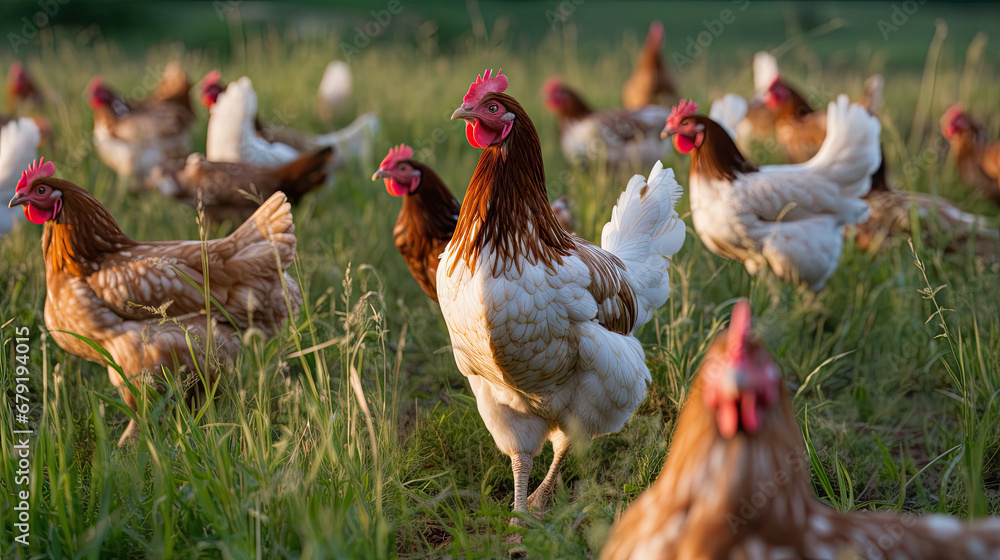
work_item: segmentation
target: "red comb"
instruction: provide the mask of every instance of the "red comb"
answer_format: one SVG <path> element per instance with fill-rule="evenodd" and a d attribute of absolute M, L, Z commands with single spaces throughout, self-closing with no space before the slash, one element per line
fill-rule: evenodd
<path fill-rule="evenodd" d="M 653 21 L 650 25 L 647 37 L 647 44 L 661 45 L 664 37 L 664 27 L 661 21 Z"/>
<path fill-rule="evenodd" d="M 488 69 L 473 82 L 463 100 L 463 104 L 475 103 L 481 100 L 487 93 L 502 92 L 506 90 L 508 86 L 508 77 L 501 75 L 502 69 L 498 70 L 496 76 L 491 77 L 492 70 Z"/>
<path fill-rule="evenodd" d="M 696 113 L 698 108 L 697 104 L 691 100 L 681 99 L 678 105 L 673 107 L 666 123 L 666 128 L 676 128 L 684 118 Z"/>
<path fill-rule="evenodd" d="M 217 70 L 212 70 L 207 74 L 203 80 L 203 86 L 206 86 L 216 84 L 221 80 L 221 73 Z"/>
<path fill-rule="evenodd" d="M 962 103 L 957 103 L 947 109 L 943 116 L 943 120 L 950 122 L 959 116 L 964 115 L 964 108 Z"/>
<path fill-rule="evenodd" d="M 98 89 L 103 87 L 103 81 L 101 76 L 96 76 L 87 84 L 86 91 L 93 93 Z"/>
<path fill-rule="evenodd" d="M 727 339 L 727 347 L 729 357 L 732 363 L 740 362 L 744 357 L 746 350 L 746 343 L 750 335 L 751 323 L 751 313 L 749 301 L 745 298 L 739 300 L 734 306 L 728 330 Z"/>
<path fill-rule="evenodd" d="M 379 167 L 381 169 L 386 169 L 392 167 L 399 161 L 411 159 L 413 158 L 413 152 L 412 148 L 404 144 L 399 144 L 399 145 L 390 149 L 386 157 L 384 158 Z"/>
<path fill-rule="evenodd" d="M 775 75 L 775 76 L 771 82 L 768 87 L 768 91 L 769 91 L 775 87 L 779 82 L 781 77 L 780 73 Z"/>
<path fill-rule="evenodd" d="M 9 75 L 13 77 L 17 77 L 23 73 L 23 67 L 19 61 L 14 61 L 11 65 L 9 72 Z"/>
<path fill-rule="evenodd" d="M 22 172 L 22 175 L 16 186 L 16 191 L 30 186 L 34 180 L 40 177 L 52 177 L 55 173 L 55 166 L 51 161 L 45 162 L 43 157 L 32 163 L 27 169 Z"/>

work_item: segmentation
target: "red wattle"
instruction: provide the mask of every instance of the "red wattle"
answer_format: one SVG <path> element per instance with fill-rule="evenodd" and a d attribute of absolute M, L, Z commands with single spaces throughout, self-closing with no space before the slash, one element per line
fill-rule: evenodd
<path fill-rule="evenodd" d="M 27 219 L 32 223 L 40 225 L 53 218 L 54 214 L 52 210 L 41 210 L 29 203 L 23 206 L 24 213 Z"/>
<path fill-rule="evenodd" d="M 494 143 L 499 135 L 497 132 L 490 130 L 483 126 L 477 121 L 467 122 L 466 132 L 467 138 L 472 146 L 483 149 Z"/>
<path fill-rule="evenodd" d="M 677 134 L 673 136 L 673 145 L 678 152 L 682 154 L 688 154 L 696 147 L 695 143 L 687 137 L 681 134 Z"/>
<path fill-rule="evenodd" d="M 759 427 L 759 418 L 757 402 L 757 395 L 753 390 L 743 393 L 740 408 L 741 418 L 743 426 L 747 433 L 751 434 L 755 434 Z"/>
<path fill-rule="evenodd" d="M 405 187 L 398 183 L 395 179 L 388 178 L 384 180 L 386 187 L 387 191 L 393 196 L 400 197 L 410 193 L 410 189 Z"/>

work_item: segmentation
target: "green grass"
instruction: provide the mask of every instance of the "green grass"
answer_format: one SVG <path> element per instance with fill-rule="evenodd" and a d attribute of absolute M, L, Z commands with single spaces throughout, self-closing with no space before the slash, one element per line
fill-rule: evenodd
<path fill-rule="evenodd" d="M 561 74 L 600 106 L 614 106 L 636 50 L 635 33 L 587 35 L 606 3 L 584 3 L 566 25 L 548 33 L 542 5 L 511 4 L 509 21 L 541 29 L 531 44 L 521 44 L 493 2 L 482 7 L 489 36 L 466 32 L 454 39 L 461 49 L 400 37 L 378 41 L 354 59 L 356 110 L 378 110 L 385 126 L 372 162 L 339 174 L 335 185 L 309 197 L 295 211 L 299 256 L 294 271 L 307 298 L 303 310 L 275 341 L 251 340 L 233 369 L 220 376 L 214 398 L 192 406 L 178 396 L 193 379 L 168 375 L 161 391 L 141 401 L 141 437 L 136 449 L 120 449 L 114 444 L 130 417 L 103 368 L 66 354 L 42 334 L 45 289 L 39 227 L 28 225 L 0 242 L 0 323 L 5 346 L 0 354 L 0 558 L 459 558 L 493 558 L 505 555 L 513 487 L 509 459 L 498 452 L 454 363 L 441 313 L 411 278 L 390 237 L 399 203 L 368 178 L 389 145 L 407 141 L 461 196 L 480 153 L 466 143 L 461 125 L 446 120 L 479 70 L 500 65 L 540 132 L 552 198 L 567 193 L 576 200 L 579 233 L 596 240 L 625 181 L 569 171 L 559 151 L 555 119 L 543 109 L 538 89 L 551 74 Z M 795 390 L 794 404 L 808 436 L 817 496 L 840 509 L 876 507 L 974 516 L 1000 512 L 1000 312 L 1000 275 L 996 267 L 915 243 L 919 266 L 905 238 L 874 255 L 846 246 L 839 269 L 819 295 L 762 278 L 749 278 L 741 266 L 710 254 L 692 231 L 671 269 L 672 298 L 640 333 L 653 379 L 650 396 L 624 430 L 575 449 L 565 465 L 553 509 L 522 533 L 529 558 L 595 557 L 616 515 L 656 478 L 666 454 L 674 419 L 709 342 L 738 296 L 750 296 L 761 335 Z M 750 92 L 749 57 L 753 49 L 794 40 L 780 62 L 787 75 L 825 99 L 840 91 L 856 94 L 869 71 L 886 73 L 885 139 L 894 185 L 941 194 L 999 224 L 999 211 L 964 186 L 937 148 L 936 117 L 959 96 L 997 131 L 997 50 L 966 66 L 968 41 L 984 23 L 981 7 L 947 15 L 952 35 L 940 44 L 940 61 L 921 77 L 939 7 L 926 5 L 898 41 L 882 42 L 871 21 L 890 6 L 838 6 L 807 9 L 759 7 L 678 78 L 685 93 L 701 103 L 725 91 Z M 339 40 L 251 26 L 226 49 L 190 49 L 157 41 L 146 51 L 103 41 L 80 47 L 71 34 L 51 33 L 27 63 L 40 83 L 60 98 L 44 110 L 55 130 L 44 150 L 62 176 L 94 191 L 135 239 L 193 239 L 199 235 L 193 210 L 157 198 L 125 194 L 88 147 L 92 117 L 80 93 L 95 73 L 126 92 L 171 56 L 179 56 L 192 78 L 220 66 L 227 80 L 246 73 L 254 79 L 263 115 L 287 114 L 293 127 L 321 131 L 314 109 L 315 89 L 325 62 L 339 56 Z M 14 544 L 12 416 L 14 328 L 31 328 L 31 422 L 37 427 L 30 480 L 32 543 L 27 549 Z M 800 35 L 838 13 L 862 13 L 867 19 L 820 36 Z M 667 15 L 630 3 L 622 21 Z M 686 186 L 688 158 L 673 155 L 665 160 Z M 552 453 L 548 448 L 536 462 L 532 485 L 541 480 Z M 776 33 L 766 37 L 750 28 L 755 21 L 770 22 Z M 194 144 L 204 146 L 204 114 Z M 690 10 L 688 28 L 696 29 L 701 16 Z M 764 147 L 757 151 L 768 162 L 779 160 Z M 777 25 L 774 11 L 790 14 Z"/>

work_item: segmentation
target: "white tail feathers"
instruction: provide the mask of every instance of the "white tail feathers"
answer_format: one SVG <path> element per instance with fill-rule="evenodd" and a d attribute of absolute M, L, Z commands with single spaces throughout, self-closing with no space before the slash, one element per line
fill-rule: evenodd
<path fill-rule="evenodd" d="M 23 117 L 6 123 L 0 130 L 0 198 L 5 204 L 13 197 L 17 182 L 21 174 L 37 157 L 38 147 L 41 137 L 41 133 L 35 121 L 31 118 Z M 0 237 L 12 229 L 21 212 L 5 210 L 0 217 Z"/>
<path fill-rule="evenodd" d="M 829 104 L 827 118 L 827 135 L 818 153 L 802 166 L 840 185 L 842 194 L 846 197 L 863 197 L 869 192 L 871 185 L 871 175 L 877 170 L 881 161 L 880 136 L 881 127 L 877 118 L 869 114 L 863 106 L 850 104 L 846 95 L 840 95 L 835 102 Z"/>
<path fill-rule="evenodd" d="M 226 90 L 219 95 L 216 104 L 212 107 L 207 130 L 206 155 L 210 161 L 235 162 L 241 161 L 241 147 L 243 143 L 243 137 L 248 131 L 253 133 L 253 120 L 257 112 L 257 97 L 249 78 L 243 76 L 237 81 L 230 83 Z"/>
<path fill-rule="evenodd" d="M 736 139 L 736 130 L 741 120 L 745 117 L 748 110 L 748 103 L 743 97 L 733 94 L 725 94 L 723 98 L 713 101 L 709 114 L 709 117 L 724 128 L 729 134 L 731 138 Z"/>
<path fill-rule="evenodd" d="M 612 212 L 611 220 L 605 225 L 602 235 L 602 248 L 614 254 L 623 261 L 640 305 L 635 329 L 648 321 L 656 310 L 666 302 L 670 291 L 667 271 L 672 257 L 679 251 L 685 240 L 686 227 L 674 208 L 683 193 L 683 188 L 675 181 L 673 169 L 664 169 L 662 163 L 657 160 L 647 179 L 640 175 L 634 175 Z"/>
<path fill-rule="evenodd" d="M 753 75 L 755 92 L 760 95 L 766 92 L 775 79 L 779 74 L 778 66 L 775 57 L 765 51 L 760 51 L 755 54 L 753 62 Z"/>
<path fill-rule="evenodd" d="M 335 150 L 334 158 L 335 168 L 342 167 L 345 162 L 355 160 L 364 163 L 371 159 L 374 139 L 380 129 L 380 122 L 378 116 L 373 113 L 364 113 L 356 118 L 352 123 L 342 129 L 316 137 L 316 143 L 320 146 L 333 146 Z"/>

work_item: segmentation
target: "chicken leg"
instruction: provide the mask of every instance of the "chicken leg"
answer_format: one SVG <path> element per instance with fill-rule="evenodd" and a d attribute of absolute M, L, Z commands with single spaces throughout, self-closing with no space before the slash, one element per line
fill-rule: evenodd
<path fill-rule="evenodd" d="M 533 460 L 531 453 L 519 453 L 512 456 L 512 464 L 514 479 L 514 504 L 513 511 L 518 512 L 527 512 L 527 493 Z"/>
<path fill-rule="evenodd" d="M 547 504 L 553 493 L 555 483 L 558 477 L 562 461 L 564 460 L 570 448 L 570 439 L 563 431 L 557 430 L 549 437 L 553 445 L 554 457 L 546 476 L 533 493 L 527 499 L 527 505 L 536 508 L 542 508 Z"/>

